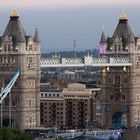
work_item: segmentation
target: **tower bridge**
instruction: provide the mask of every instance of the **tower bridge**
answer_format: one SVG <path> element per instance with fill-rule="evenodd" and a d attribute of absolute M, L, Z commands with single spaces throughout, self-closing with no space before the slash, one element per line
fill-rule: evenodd
<path fill-rule="evenodd" d="M 101 39 L 99 45 L 100 56 L 96 58 L 93 57 L 89 54 L 85 55 L 84 58 L 60 58 L 60 57 L 41 59 L 40 61 L 40 40 L 37 28 L 35 31 L 34 37 L 27 35 L 20 22 L 18 13 L 14 10 L 11 14 L 9 22 L 2 36 L 0 36 L 0 78 L 1 76 L 0 84 L 0 88 L 4 87 L 0 94 L 0 102 L 3 107 L 3 112 L 1 107 L 1 112 L 3 115 L 1 118 L 1 126 L 3 125 L 3 121 L 7 119 L 8 110 L 7 109 L 8 105 L 7 100 L 9 95 L 13 96 L 8 100 L 12 103 L 11 108 L 12 115 L 10 119 L 14 121 L 15 127 L 22 129 L 40 127 L 40 101 L 39 97 L 40 93 L 40 68 L 59 67 L 110 67 L 111 70 L 105 74 L 101 74 L 101 93 L 99 98 L 100 102 L 100 110 L 97 110 L 102 114 L 94 119 L 99 121 L 101 127 L 108 128 L 115 128 L 126 127 L 130 128 L 135 127 L 139 124 L 140 117 L 140 113 L 136 114 L 140 111 L 140 46 L 140 37 L 136 37 L 129 26 L 127 17 L 125 13 L 120 14 L 119 22 L 112 36 L 107 38 L 106 37 L 104 31 L 102 31 Z M 122 67 L 127 67 L 127 69 L 122 69 Z M 11 79 L 11 78 L 15 72 L 15 76 Z M 19 71 L 16 72 L 17 68 Z"/>

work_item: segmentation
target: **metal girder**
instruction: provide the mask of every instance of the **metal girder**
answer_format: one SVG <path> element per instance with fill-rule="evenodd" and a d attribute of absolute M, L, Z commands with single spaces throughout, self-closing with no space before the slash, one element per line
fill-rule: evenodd
<path fill-rule="evenodd" d="M 16 74 L 14 76 L 6 86 L 2 91 L 0 94 L 0 105 L 2 102 L 6 97 L 11 90 L 11 89 L 15 83 L 20 74 L 20 70 L 17 70 Z"/>

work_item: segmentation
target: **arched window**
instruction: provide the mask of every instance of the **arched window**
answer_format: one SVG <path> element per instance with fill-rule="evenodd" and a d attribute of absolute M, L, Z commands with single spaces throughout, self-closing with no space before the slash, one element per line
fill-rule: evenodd
<path fill-rule="evenodd" d="M 4 51 L 8 50 L 7 49 L 7 47 L 5 43 L 4 45 Z"/>
<path fill-rule="evenodd" d="M 114 45 L 114 50 L 116 53 L 117 49 L 117 45 Z"/>
<path fill-rule="evenodd" d="M 101 109 L 101 107 L 100 100 L 98 98 L 96 101 L 96 113 L 99 113 Z"/>
<path fill-rule="evenodd" d="M 11 51 L 11 47 L 9 43 L 8 46 L 8 51 Z"/>
<path fill-rule="evenodd" d="M 121 76 L 117 75 L 115 77 L 115 84 L 120 84 L 120 77 Z"/>

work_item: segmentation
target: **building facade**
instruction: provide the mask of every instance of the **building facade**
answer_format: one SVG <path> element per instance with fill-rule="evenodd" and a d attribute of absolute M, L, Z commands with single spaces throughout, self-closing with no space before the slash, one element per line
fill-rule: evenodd
<path fill-rule="evenodd" d="M 93 122 L 97 121 L 100 115 L 100 110 L 99 105 L 100 107 L 100 102 L 97 104 L 95 95 L 96 96 L 100 91 L 100 88 L 90 89 L 86 88 L 86 84 L 74 83 L 72 84 L 68 84 L 67 88 L 64 88 L 63 91 L 57 90 L 51 90 L 41 91 L 41 101 L 40 99 L 41 105 L 41 125 L 47 127 L 54 127 L 66 129 L 73 129 L 77 128 L 79 129 L 86 128 L 92 126 L 93 128 Z M 97 105 L 98 107 L 95 106 Z M 98 108 L 97 110 L 95 109 Z M 97 112 L 98 109 L 98 114 Z"/>
<path fill-rule="evenodd" d="M 119 22 L 112 36 L 113 37 L 108 37 L 107 39 L 103 30 L 100 43 L 100 56 L 103 57 L 110 56 L 120 58 L 126 57 L 131 58 L 132 63 L 132 67 L 124 67 L 126 66 L 118 67 L 106 67 L 102 68 L 102 78 L 101 95 L 100 100 L 101 98 L 101 123 L 102 127 L 109 128 L 130 128 L 137 127 L 140 123 L 140 68 L 140 39 L 139 37 L 135 37 L 128 22 L 128 18 L 124 12 L 122 12 L 119 19 Z"/>
<path fill-rule="evenodd" d="M 64 118 L 63 109 L 63 105 L 62 90 L 56 89 L 45 89 L 41 91 L 40 102 L 40 120 L 41 126 L 48 127 L 53 127 L 62 128 L 63 126 L 63 116 Z"/>
<path fill-rule="evenodd" d="M 9 82 L 11 77 L 15 74 L 16 70 L 19 69 L 20 71 L 20 75 L 10 93 L 11 97 L 10 96 L 6 98 L 3 102 L 2 106 L 3 112 L 3 125 L 6 126 L 10 125 L 17 128 L 24 129 L 28 128 L 39 127 L 40 125 L 40 101 L 39 97 L 40 89 L 40 41 L 38 33 L 38 32 L 37 28 L 34 35 L 34 37 L 27 35 L 19 19 L 18 11 L 14 10 L 13 10 L 10 16 L 10 19 L 8 24 L 3 34 L 0 38 L 0 76 L 2 80 L 0 80 L 0 87 L 1 89 L 5 87 L 8 83 Z M 11 110 L 11 113 L 9 114 L 9 110 Z M 10 119 L 8 115 L 11 115 Z M 10 104 L 11 101 L 11 106 Z"/>

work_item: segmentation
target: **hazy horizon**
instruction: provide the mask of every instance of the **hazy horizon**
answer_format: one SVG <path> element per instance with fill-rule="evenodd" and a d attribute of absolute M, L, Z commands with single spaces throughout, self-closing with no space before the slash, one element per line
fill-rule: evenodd
<path fill-rule="evenodd" d="M 20 15 L 20 20 L 27 33 L 28 34 L 33 36 L 36 25 L 38 27 L 41 39 L 42 52 L 60 51 L 64 50 L 65 51 L 69 51 L 73 50 L 73 40 L 76 40 L 76 49 L 80 51 L 80 50 L 91 49 L 97 48 L 99 43 L 103 24 L 105 27 L 105 32 L 106 36 L 111 36 L 113 33 L 118 22 L 119 16 L 122 9 L 125 9 L 125 13 L 128 15 L 129 23 L 135 35 L 135 36 L 140 35 L 140 21 L 139 17 L 140 7 L 139 9 L 140 1 L 136 0 L 132 1 L 125 0 L 122 2 L 119 0 L 115 3 L 114 1 L 108 0 L 106 3 L 101 0 L 74 0 L 64 0 L 40 0 L 40 3 L 36 3 L 31 0 L 27 6 L 26 2 L 24 6 L 24 2 L 28 0 L 21 0 L 20 2 L 16 0 L 10 1 L 11 0 L 0 0 L 0 15 L 1 19 L 0 28 L 0 35 L 2 35 L 6 27 L 9 20 L 9 16 L 12 9 L 17 9 Z M 9 3 L 11 2 L 11 6 Z"/>

